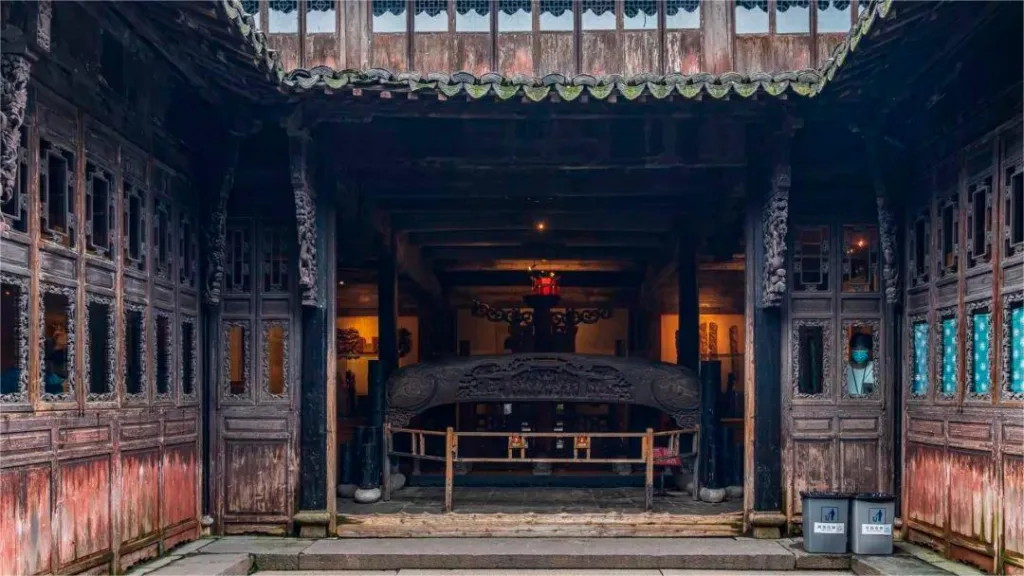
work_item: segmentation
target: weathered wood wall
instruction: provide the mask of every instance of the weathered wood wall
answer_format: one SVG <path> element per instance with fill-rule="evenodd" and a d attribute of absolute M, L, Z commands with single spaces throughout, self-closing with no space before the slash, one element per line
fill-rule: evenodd
<path fill-rule="evenodd" d="M 856 19 L 859 3 L 814 3 L 815 9 L 801 9 L 796 28 L 777 25 L 778 3 L 766 1 L 759 13 L 764 27 L 736 27 L 737 6 L 729 1 L 589 2 L 585 0 L 543 1 L 379 0 L 338 3 L 334 0 L 295 0 L 270 4 L 265 0 L 244 1 L 245 9 L 256 16 L 287 70 L 325 66 L 337 69 L 385 68 L 393 72 L 414 71 L 422 74 L 467 71 L 477 76 L 494 71 L 506 76 L 558 74 L 621 75 L 683 73 L 774 72 L 812 68 L 822 64 Z"/>
<path fill-rule="evenodd" d="M 1012 325 L 1012 315 L 1024 302 L 1024 254 L 1021 187 L 1023 167 L 1020 116 L 970 145 L 953 150 L 951 154 L 924 159 L 918 173 L 920 194 L 910 203 L 906 223 L 907 280 L 904 373 L 904 518 L 910 540 L 931 545 L 949 556 L 1000 573 L 1024 573 L 1024 539 L 1021 532 L 1024 506 L 1024 419 L 1021 412 L 1024 388 L 1019 376 L 1019 359 L 1011 350 L 1024 336 L 1024 327 Z"/>
<path fill-rule="evenodd" d="M 183 84 L 124 28 L 113 22 L 101 23 L 89 6 L 54 2 L 51 53 L 33 64 L 15 198 L 2 206 L 10 226 L 0 243 L 0 280 L 5 301 L 3 324 L 4 391 L 0 399 L 0 518 L 5 530 L 0 542 L 0 574 L 25 574 L 120 570 L 199 535 L 201 435 L 198 279 L 198 231 L 195 184 L 181 135 L 167 132 L 177 128 L 173 100 L 183 96 Z"/>

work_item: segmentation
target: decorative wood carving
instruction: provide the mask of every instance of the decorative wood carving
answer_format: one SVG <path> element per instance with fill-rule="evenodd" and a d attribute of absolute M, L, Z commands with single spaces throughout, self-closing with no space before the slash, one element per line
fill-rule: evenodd
<path fill-rule="evenodd" d="M 195 316 L 188 314 L 180 314 L 179 338 L 182 344 L 179 350 L 178 374 L 179 396 L 180 402 L 194 401 L 199 397 L 198 392 L 199 382 L 198 377 L 199 345 L 198 338 L 197 321 Z M 190 347 L 192 360 L 187 375 L 184 359 L 187 351 L 186 346 Z M 186 324 L 191 326 L 191 339 L 188 343 L 183 340 L 185 332 L 183 328 Z M 186 391 L 185 387 L 186 377 L 192 384 L 192 391 Z"/>
<path fill-rule="evenodd" d="M 532 353 L 451 359 L 437 363 L 422 363 L 403 368 L 395 372 L 388 381 L 388 421 L 397 426 L 405 426 L 412 416 L 433 406 L 461 402 L 488 401 L 541 401 L 622 402 L 655 407 L 671 415 L 680 426 L 688 426 L 696 423 L 700 408 L 700 392 L 698 378 L 693 372 L 677 365 L 658 363 L 631 358 L 561 354 Z"/>
<path fill-rule="evenodd" d="M 889 206 L 888 200 L 884 195 L 880 194 L 875 197 L 878 214 L 879 232 L 883 261 L 883 277 L 886 301 L 891 304 L 898 303 L 900 298 L 899 279 L 899 263 L 897 251 L 897 229 L 894 217 Z"/>
<path fill-rule="evenodd" d="M 930 350 L 930 344 L 932 337 L 931 329 L 927 326 L 928 318 L 928 313 L 920 313 L 909 316 L 907 322 L 905 353 L 904 364 L 909 370 L 909 376 L 906 383 L 906 397 L 916 399 L 927 399 L 931 383 L 931 359 L 925 358 L 923 363 L 925 388 L 923 392 L 914 386 L 915 381 L 917 360 L 915 352 L 916 340 L 915 326 L 923 324 L 926 334 L 926 340 L 925 351 Z"/>
<path fill-rule="evenodd" d="M 798 319 L 793 321 L 792 333 L 790 338 L 791 352 L 791 384 L 793 399 L 816 399 L 829 398 L 831 393 L 831 385 L 833 378 L 832 362 L 833 352 L 832 320 L 806 319 Z M 816 327 L 821 328 L 823 345 L 822 354 L 822 387 L 820 394 L 809 394 L 801 392 L 799 387 L 800 375 L 800 343 L 799 330 L 803 327 Z"/>
<path fill-rule="evenodd" d="M 114 298 L 89 292 L 86 298 L 86 306 L 84 311 L 85 329 L 83 352 L 84 364 L 84 380 L 87 392 L 86 400 L 90 402 L 113 401 L 116 397 L 117 367 L 117 340 Z M 91 306 L 94 302 L 107 307 L 108 320 L 105 351 L 107 364 L 107 392 L 97 393 L 91 390 L 92 375 L 91 371 L 93 359 L 91 357 L 92 346 L 90 329 L 92 312 Z"/>
<path fill-rule="evenodd" d="M 935 383 L 936 399 L 951 400 L 956 398 L 959 383 L 958 373 L 960 360 L 958 357 L 959 325 L 958 310 L 956 305 L 940 309 L 936 313 L 936 320 L 934 328 L 934 338 L 931 343 L 934 348 L 933 360 L 934 366 L 932 374 Z M 950 319 L 954 320 L 953 346 L 952 367 L 954 378 L 954 389 L 948 392 L 944 385 L 944 365 L 946 358 L 944 336 L 944 322 Z"/>
<path fill-rule="evenodd" d="M 718 325 L 714 322 L 710 322 L 708 327 L 707 340 L 707 345 L 708 355 L 713 358 L 718 356 Z"/>
<path fill-rule="evenodd" d="M 226 399 L 238 400 L 249 398 L 251 391 L 250 361 L 251 357 L 251 323 L 246 320 L 231 320 L 223 322 L 221 340 L 221 375 L 222 397 Z M 241 393 L 233 393 L 231 386 L 231 363 L 230 336 L 232 328 L 241 328 L 243 332 L 242 344 L 242 374 L 245 387 Z"/>
<path fill-rule="evenodd" d="M 153 341 L 152 352 L 152 365 L 154 386 L 153 391 L 153 398 L 155 402 L 164 402 L 173 401 L 174 386 L 172 381 L 173 377 L 172 366 L 174 359 L 175 342 L 173 312 L 160 309 L 154 307 L 152 311 L 152 320 L 150 328 Z M 163 393 L 160 389 L 161 369 L 160 354 L 166 355 L 165 360 L 167 364 L 165 375 L 167 379 Z M 163 319 L 168 331 L 166 342 L 167 346 L 162 346 L 159 331 L 161 318 Z"/>
<path fill-rule="evenodd" d="M 699 353 L 702 358 L 706 358 L 708 355 L 708 327 L 706 322 L 699 324 Z M 677 337 L 676 341 L 678 342 L 678 329 L 677 332 Z"/>
<path fill-rule="evenodd" d="M 1011 387 L 1013 370 L 1023 370 L 1024 367 L 1012 365 L 1012 310 L 1019 303 L 1024 302 L 1024 292 L 1003 295 L 1002 317 L 1001 352 L 1002 364 L 1000 372 L 1001 388 L 1001 401 L 1012 400 L 1020 401 L 1024 399 L 1024 392 L 1014 392 Z"/>
<path fill-rule="evenodd" d="M 136 393 L 129 393 L 127 386 L 129 376 L 128 357 L 128 350 L 124 351 L 121 356 L 121 369 L 123 388 L 123 402 L 144 403 L 146 399 L 149 380 L 148 375 L 148 364 L 146 351 L 148 347 L 148 332 L 145 328 L 147 307 L 143 304 L 133 302 L 125 300 L 123 305 L 124 309 L 123 321 L 124 325 L 123 331 L 125 340 L 128 340 L 128 332 L 131 328 L 129 320 L 129 312 L 138 312 L 141 316 L 143 325 L 140 331 L 140 350 L 138 350 L 141 375 L 140 391 Z"/>
<path fill-rule="evenodd" d="M 992 334 L 995 319 L 989 314 L 988 326 L 985 331 L 986 339 L 981 346 L 975 347 L 975 333 L 978 321 L 977 314 L 991 312 L 992 305 L 990 300 L 980 301 L 966 303 L 965 366 L 965 377 L 966 381 L 965 392 L 967 398 L 974 400 L 991 400 L 994 376 L 993 363 L 992 364 L 994 350 Z M 976 391 L 976 363 L 983 363 L 987 365 L 989 376 L 988 388 L 980 394 Z M 978 355 L 978 361 L 974 360 L 976 351 Z M 980 369 L 985 370 L 984 366 Z"/>
<path fill-rule="evenodd" d="M 315 195 L 309 180 L 307 161 L 307 152 L 309 137 L 307 133 L 300 131 L 290 131 L 288 136 L 291 183 L 294 196 L 299 248 L 298 266 L 302 305 L 315 307 L 319 305 L 316 282 L 317 274 L 317 241 Z"/>
<path fill-rule="evenodd" d="M 790 166 L 788 161 L 775 163 L 771 186 L 771 194 L 764 208 L 762 218 L 762 230 L 764 241 L 764 263 L 762 305 L 766 307 L 775 307 L 781 305 L 786 289 L 786 239 L 788 227 L 789 191 L 791 185 Z"/>
<path fill-rule="evenodd" d="M 2 147 L 0 151 L 0 181 L 2 185 L 0 192 L 0 203 L 7 203 L 13 196 L 18 170 L 20 142 L 20 131 L 23 123 L 27 101 L 27 88 L 31 64 L 28 56 L 17 54 L 3 54 L 0 58 L 0 73 L 2 73 L 2 90 L 0 102 L 0 111 Z M 5 219 L 0 214 L 0 232 L 6 230 L 7 226 Z"/>
<path fill-rule="evenodd" d="M 41 283 L 38 310 L 39 366 L 39 378 L 42 399 L 49 402 L 72 401 L 76 399 L 76 354 L 76 315 L 77 289 L 73 287 L 46 283 Z M 66 364 L 67 368 L 66 391 L 62 393 L 50 393 L 45 391 L 46 368 L 45 364 L 46 352 L 46 319 L 45 294 L 53 294 L 65 297 L 68 301 L 65 310 L 67 318 L 66 333 Z"/>
<path fill-rule="evenodd" d="M 17 391 L 0 394 L 0 403 L 22 403 L 28 401 L 28 356 L 29 346 L 28 339 L 30 318 L 29 313 L 29 282 L 28 278 L 0 272 L 0 283 L 10 285 L 18 289 L 18 318 L 5 318 L 2 322 L 16 322 L 18 331 L 17 346 L 18 347 L 17 386 Z"/>
<path fill-rule="evenodd" d="M 229 137 L 225 150 L 225 160 L 218 193 L 210 207 L 206 233 L 206 270 L 204 276 L 204 301 L 210 305 L 218 305 L 220 301 L 225 269 L 226 219 L 227 204 L 234 185 L 235 172 L 237 165 L 241 135 L 232 133 Z"/>
<path fill-rule="evenodd" d="M 290 368 L 290 325 L 288 320 L 263 320 L 262 325 L 262 332 L 263 352 L 261 356 L 261 390 L 273 399 L 287 399 L 289 394 Z M 275 394 L 271 391 L 270 370 L 270 331 L 275 328 L 280 328 L 282 332 L 283 358 L 283 388 L 279 394 Z"/>
<path fill-rule="evenodd" d="M 880 349 L 881 323 L 877 320 L 843 320 L 842 325 L 842 395 L 843 399 L 878 399 L 881 394 L 881 389 L 883 385 L 884 371 L 879 368 L 881 362 Z M 849 395 L 846 365 L 850 358 L 850 339 L 849 334 L 850 328 L 867 327 L 871 330 L 872 344 L 871 357 L 873 375 L 872 373 L 873 384 L 869 393 L 861 395 Z"/>

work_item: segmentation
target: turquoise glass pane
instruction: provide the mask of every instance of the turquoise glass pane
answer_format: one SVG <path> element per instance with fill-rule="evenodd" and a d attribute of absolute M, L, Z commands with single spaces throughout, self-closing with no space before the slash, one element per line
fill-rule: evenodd
<path fill-rule="evenodd" d="M 991 367 L 989 362 L 990 354 L 991 314 L 987 313 L 978 313 L 973 316 L 973 386 L 973 392 L 979 395 L 988 394 L 991 383 Z"/>
<path fill-rule="evenodd" d="M 913 325 L 913 343 L 914 347 L 913 358 L 913 376 L 912 393 L 916 396 L 923 396 L 927 394 L 928 386 L 928 335 L 929 327 L 927 323 L 918 323 Z"/>
<path fill-rule="evenodd" d="M 957 366 L 956 333 L 956 318 L 950 318 L 942 321 L 941 325 L 942 329 L 942 362 L 941 391 L 943 396 L 951 396 L 955 395 L 956 389 L 956 370 Z"/>
<path fill-rule="evenodd" d="M 1018 306 L 1012 310 L 1011 315 L 1011 357 L 1012 375 L 1010 385 L 1011 392 L 1018 394 L 1024 393 L 1024 307 Z"/>

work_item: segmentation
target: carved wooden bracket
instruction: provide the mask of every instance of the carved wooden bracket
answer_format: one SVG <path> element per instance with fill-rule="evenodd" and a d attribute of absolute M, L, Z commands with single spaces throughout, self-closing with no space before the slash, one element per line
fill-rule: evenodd
<path fill-rule="evenodd" d="M 209 217 L 206 228 L 206 268 L 204 276 L 204 301 L 208 304 L 217 306 L 220 302 L 224 273 L 226 233 L 226 211 L 231 192 L 233 188 L 242 134 L 231 132 L 225 150 L 225 157 L 219 189 L 210 206 Z"/>
<path fill-rule="evenodd" d="M 291 182 L 294 196 L 299 249 L 298 274 L 303 306 L 317 307 L 319 300 L 316 282 L 317 278 L 317 240 L 315 194 L 310 181 L 307 152 L 310 138 L 308 132 L 301 130 L 288 129 L 288 138 Z"/>
<path fill-rule="evenodd" d="M 771 193 L 764 207 L 762 218 L 762 230 L 764 241 L 764 259 L 762 305 L 766 307 L 775 307 L 781 305 L 786 289 L 786 239 L 788 228 L 789 193 L 791 180 L 789 162 L 779 162 L 774 165 L 771 187 Z"/>
<path fill-rule="evenodd" d="M 883 258 L 883 276 L 885 289 L 886 301 L 891 304 L 899 303 L 899 269 L 897 249 L 897 230 L 895 220 L 888 203 L 887 197 L 882 193 L 876 196 L 878 215 L 880 240 Z"/>

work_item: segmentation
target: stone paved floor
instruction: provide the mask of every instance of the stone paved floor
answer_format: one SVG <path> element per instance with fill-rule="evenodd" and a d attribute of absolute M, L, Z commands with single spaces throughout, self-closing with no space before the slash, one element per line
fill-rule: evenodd
<path fill-rule="evenodd" d="M 749 575 L 764 576 L 772 574 L 790 576 L 845 576 L 855 574 L 850 571 L 786 571 L 782 572 L 760 571 L 738 571 L 718 570 L 712 571 L 661 569 L 649 570 L 516 570 L 433 570 L 404 569 L 400 570 L 368 571 L 261 571 L 254 573 L 260 576 L 702 576 L 736 576 Z"/>
<path fill-rule="evenodd" d="M 498 488 L 458 487 L 454 489 L 453 502 L 459 513 L 535 513 L 540 514 L 622 512 L 644 513 L 644 489 L 631 487 L 607 488 Z M 438 513 L 443 511 L 444 489 L 440 487 L 408 487 L 392 494 L 392 501 L 369 504 L 358 504 L 350 499 L 338 498 L 338 512 L 343 515 L 408 513 L 413 514 Z M 688 493 L 670 492 L 664 496 L 655 496 L 653 511 L 677 514 L 710 515 L 742 511 L 742 499 L 736 499 L 717 504 L 710 504 L 694 500 Z"/>

